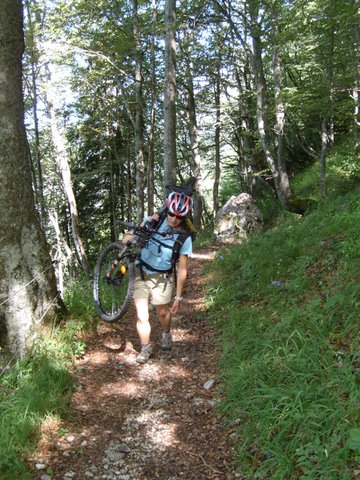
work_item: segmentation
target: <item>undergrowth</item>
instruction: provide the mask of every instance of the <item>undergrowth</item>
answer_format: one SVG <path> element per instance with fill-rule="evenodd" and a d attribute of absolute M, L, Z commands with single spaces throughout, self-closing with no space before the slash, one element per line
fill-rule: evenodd
<path fill-rule="evenodd" d="M 46 424 L 52 423 L 60 425 L 62 419 L 66 416 L 73 387 L 71 371 L 75 356 L 84 354 L 86 346 L 82 334 L 93 326 L 91 293 L 84 282 L 72 285 L 65 294 L 65 300 L 70 316 L 51 332 L 36 342 L 23 360 L 18 360 L 0 369 L 0 480 L 22 480 L 34 478 L 29 465 L 29 460 L 35 452 L 42 430 Z"/>
<path fill-rule="evenodd" d="M 360 457 L 360 351 L 359 347 L 360 335 L 358 321 L 360 314 L 360 242 L 358 232 L 360 221 L 360 188 L 356 187 L 345 195 L 334 196 L 326 202 L 321 202 L 316 210 L 303 217 L 292 215 L 284 217 L 282 223 L 262 234 L 251 238 L 244 244 L 223 249 L 210 268 L 217 273 L 208 293 L 208 302 L 219 333 L 218 337 L 223 352 L 220 377 L 223 393 L 223 399 L 220 410 L 227 422 L 236 431 L 239 468 L 246 479 L 348 480 L 356 474 Z"/>

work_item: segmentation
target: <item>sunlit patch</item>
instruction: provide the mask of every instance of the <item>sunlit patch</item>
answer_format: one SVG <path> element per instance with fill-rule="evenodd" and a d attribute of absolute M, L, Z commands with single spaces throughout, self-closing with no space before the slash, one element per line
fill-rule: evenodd
<path fill-rule="evenodd" d="M 177 425 L 172 423 L 173 424 L 160 424 L 152 425 L 147 429 L 146 434 L 149 439 L 156 445 L 157 449 L 161 451 L 166 449 L 168 447 L 172 447 L 178 442 L 176 433 Z"/>
<path fill-rule="evenodd" d="M 52 437 L 57 432 L 60 427 L 61 423 L 58 417 L 57 417 L 53 415 L 50 415 L 44 419 L 42 423 L 40 428 L 41 434 L 45 436 Z"/>
<path fill-rule="evenodd" d="M 118 350 L 121 348 L 122 344 L 121 340 L 120 339 L 106 338 L 103 343 L 105 347 L 111 350 Z"/>
<path fill-rule="evenodd" d="M 215 252 L 211 252 L 210 254 L 206 254 L 194 253 L 190 255 L 190 258 L 198 259 L 203 260 L 210 260 L 214 258 L 216 254 Z"/>
<path fill-rule="evenodd" d="M 162 382 L 160 383 L 166 382 L 166 378 L 170 379 L 179 378 L 186 378 L 191 376 L 191 372 L 188 371 L 185 367 L 181 366 L 173 365 L 165 373 L 161 364 L 156 364 L 148 363 L 141 366 L 141 370 L 139 373 L 139 378 L 141 382 L 147 383 Z"/>
<path fill-rule="evenodd" d="M 199 305 L 203 304 L 204 300 L 204 298 L 200 297 L 201 298 L 187 299 L 186 303 L 189 304 L 194 305 L 198 305 L 199 303 Z"/>
<path fill-rule="evenodd" d="M 166 411 L 160 409 L 160 410 L 149 412 L 144 412 L 136 419 L 137 423 L 145 428 L 145 435 L 151 442 L 156 450 L 163 451 L 169 447 L 173 447 L 178 441 L 176 431 L 178 426 L 174 423 L 167 423 L 166 420 L 167 415 Z"/>
<path fill-rule="evenodd" d="M 195 331 L 190 331 L 187 329 L 178 329 L 176 330 L 177 334 L 177 339 L 181 341 L 194 342 L 198 341 L 200 339 L 200 335 Z"/>
<path fill-rule="evenodd" d="M 174 365 L 172 365 L 168 372 L 170 378 L 185 378 L 192 377 L 192 372 L 185 368 L 185 367 Z"/>
<path fill-rule="evenodd" d="M 92 364 L 97 365 L 102 365 L 108 363 L 109 359 L 109 357 L 108 353 L 101 352 L 99 351 L 95 351 L 95 352 L 85 358 L 86 361 Z"/>
<path fill-rule="evenodd" d="M 163 372 L 160 371 L 160 367 L 158 364 L 148 363 L 141 367 L 141 371 L 139 373 L 139 377 L 140 381 L 145 381 L 145 382 L 150 380 L 153 381 L 159 381 L 162 377 Z"/>
<path fill-rule="evenodd" d="M 122 382 L 115 382 L 105 384 L 101 390 L 101 396 L 105 397 L 106 396 L 121 396 L 129 398 L 134 398 L 138 397 L 141 393 L 143 386 L 136 382 L 127 381 L 124 385 Z"/>

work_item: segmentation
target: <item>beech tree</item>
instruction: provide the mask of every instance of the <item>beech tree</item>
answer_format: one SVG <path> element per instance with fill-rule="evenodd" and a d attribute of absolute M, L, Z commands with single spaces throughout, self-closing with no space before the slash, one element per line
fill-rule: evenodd
<path fill-rule="evenodd" d="M 3 0 L 0 19 L 0 184 L 0 207 L 1 211 L 0 222 L 0 347 L 20 356 L 24 355 L 26 348 L 32 341 L 47 312 L 52 310 L 57 298 L 56 279 L 45 239 L 34 204 L 30 165 L 25 131 L 22 86 L 22 58 L 24 47 L 22 5 L 20 0 Z"/>

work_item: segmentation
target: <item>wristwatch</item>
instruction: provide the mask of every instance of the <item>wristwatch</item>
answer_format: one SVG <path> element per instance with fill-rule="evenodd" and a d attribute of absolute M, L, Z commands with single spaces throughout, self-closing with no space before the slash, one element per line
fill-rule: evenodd
<path fill-rule="evenodd" d="M 182 300 L 183 302 L 183 297 L 181 296 L 176 296 L 175 295 L 174 300 L 177 300 L 181 302 Z"/>

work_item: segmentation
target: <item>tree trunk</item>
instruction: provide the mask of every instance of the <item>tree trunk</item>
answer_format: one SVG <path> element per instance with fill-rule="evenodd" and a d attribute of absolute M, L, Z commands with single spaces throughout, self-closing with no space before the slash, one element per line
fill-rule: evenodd
<path fill-rule="evenodd" d="M 327 194 L 326 185 L 326 155 L 329 142 L 328 129 L 328 121 L 325 116 L 322 121 L 321 136 L 321 141 L 320 164 L 320 178 L 319 182 L 320 186 L 320 191 L 323 198 L 326 198 Z"/>
<path fill-rule="evenodd" d="M 175 33 L 176 11 L 176 0 L 165 0 L 165 26 L 166 30 L 165 43 L 165 81 L 164 104 L 164 186 L 168 183 L 172 184 L 176 184 L 176 167 L 177 163 L 176 150 L 176 48 Z"/>
<path fill-rule="evenodd" d="M 135 79 L 136 103 L 135 132 L 135 154 L 136 176 L 136 188 L 137 210 L 137 218 L 138 222 L 141 222 L 144 216 L 144 162 L 143 147 L 144 139 L 143 110 L 142 87 L 142 55 L 139 35 L 138 12 L 138 4 L 137 0 L 133 0 L 133 32 L 135 43 L 136 52 Z"/>
<path fill-rule="evenodd" d="M 110 159 L 109 157 L 110 167 L 110 174 L 109 172 L 110 180 L 109 200 L 110 206 L 110 233 L 111 241 L 114 242 L 117 240 L 116 209 L 116 189 L 114 183 L 114 179 L 113 164 L 113 160 L 112 156 L 111 151 L 109 151 Z"/>
<path fill-rule="evenodd" d="M 44 224 L 46 216 L 45 210 L 45 206 L 42 170 L 40 150 L 40 144 L 37 101 L 38 99 L 37 85 L 36 70 L 36 50 L 35 43 L 36 41 L 34 31 L 34 24 L 32 19 L 30 3 L 29 0 L 25 0 L 28 25 L 28 30 L 30 38 L 29 44 L 27 48 L 30 54 L 31 74 L 32 105 L 34 128 L 34 156 L 36 168 L 33 170 L 37 172 L 37 179 L 35 176 L 35 186 L 36 184 L 35 192 L 39 206 L 40 204 L 41 218 Z"/>
<path fill-rule="evenodd" d="M 251 90 L 251 86 L 246 83 L 248 83 L 247 78 L 249 75 L 249 62 L 247 61 L 243 68 L 242 74 L 235 66 L 235 77 L 237 81 L 237 85 L 239 90 L 239 112 L 240 118 L 236 123 L 238 133 L 237 137 L 239 142 L 239 148 L 238 152 L 240 164 L 248 190 L 252 194 L 256 183 L 255 176 L 256 171 L 255 164 L 253 142 L 253 136 L 254 126 L 251 117 L 251 105 L 249 105 L 249 96 L 245 93 Z"/>
<path fill-rule="evenodd" d="M 184 35 L 184 46 L 186 54 L 187 86 L 187 100 L 188 124 L 191 146 L 192 159 L 193 161 L 191 166 L 193 178 L 196 178 L 196 191 L 194 199 L 193 219 L 195 228 L 199 231 L 201 227 L 202 209 L 203 201 L 201 187 L 201 158 L 198 138 L 197 127 L 196 110 L 194 89 L 193 80 L 193 66 L 191 58 L 191 36 L 188 25 L 186 25 Z M 186 4 L 184 8 L 186 11 Z"/>
<path fill-rule="evenodd" d="M 221 121 L 220 94 L 220 64 L 217 67 L 217 73 L 215 87 L 215 104 L 216 114 L 215 137 L 215 165 L 214 174 L 213 197 L 213 214 L 214 220 L 219 209 L 219 194 L 220 172 L 221 174 L 220 165 L 220 143 Z"/>
<path fill-rule="evenodd" d="M 336 14 L 336 5 L 334 0 L 331 3 L 331 8 L 328 9 L 329 28 L 327 30 L 327 38 L 324 62 L 325 63 L 326 81 L 326 89 L 325 94 L 327 98 L 322 117 L 321 130 L 321 149 L 319 163 L 320 161 L 320 174 L 319 183 L 321 195 L 324 199 L 327 197 L 326 178 L 326 157 L 329 144 L 333 142 L 334 138 L 333 129 L 333 113 L 334 91 L 334 87 L 333 83 L 334 79 L 334 50 L 335 40 L 336 22 L 335 18 Z"/>
<path fill-rule="evenodd" d="M 267 163 L 274 181 L 276 193 L 279 200 L 284 206 L 285 203 L 285 198 L 281 190 L 277 167 L 269 147 L 266 134 L 265 110 L 266 90 L 266 83 L 263 69 L 261 41 L 260 36 L 260 28 L 258 25 L 258 13 L 255 7 L 251 17 L 251 30 L 253 50 L 252 64 L 255 81 L 256 93 L 256 118 L 260 142 Z"/>
<path fill-rule="evenodd" d="M 0 23 L 0 175 L 1 182 L 0 201 L 0 346 L 4 352 L 9 351 L 16 355 L 23 356 L 27 346 L 32 343 L 45 315 L 53 309 L 57 296 L 56 280 L 46 241 L 35 209 L 25 131 L 22 86 L 22 68 L 21 61 L 24 47 L 22 13 L 22 6 L 20 0 L 2 0 Z"/>
<path fill-rule="evenodd" d="M 278 26 L 276 22 L 276 13 L 272 11 L 272 28 L 273 50 L 273 67 L 274 87 L 275 103 L 276 125 L 274 126 L 275 136 L 275 142 L 277 149 L 277 169 L 279 177 L 279 187 L 283 196 L 285 201 L 291 197 L 291 192 L 289 178 L 287 172 L 285 154 L 285 134 L 284 130 L 285 126 L 285 107 L 282 98 L 282 85 L 281 66 L 278 49 Z"/>
<path fill-rule="evenodd" d="M 72 232 L 73 240 L 77 256 L 82 267 L 86 275 L 90 277 L 91 273 L 84 246 L 81 237 L 79 228 L 77 204 L 72 184 L 71 172 L 66 151 L 65 140 L 56 117 L 55 106 L 55 102 L 56 94 L 50 78 L 49 83 L 50 88 L 49 89 L 47 101 L 47 107 L 50 119 L 52 138 L 55 150 L 56 159 L 60 173 L 61 173 L 64 192 L 67 198 L 70 211 Z"/>
<path fill-rule="evenodd" d="M 156 87 L 156 67 L 155 46 L 156 24 L 157 18 L 156 1 L 152 0 L 152 34 L 150 51 L 151 73 L 151 90 L 150 109 L 149 130 L 148 153 L 147 178 L 148 210 L 148 214 L 151 215 L 154 213 L 154 174 L 155 152 L 155 115 L 156 97 L 155 93 Z"/>
<path fill-rule="evenodd" d="M 54 211 L 49 211 L 49 219 L 54 229 L 56 241 L 56 253 L 55 257 L 56 263 L 55 267 L 57 280 L 58 290 L 60 294 L 64 291 L 64 268 L 68 269 L 68 277 L 71 277 L 71 268 L 73 259 L 73 255 L 71 250 L 69 246 L 63 237 L 61 231 L 58 219 L 58 214 L 56 210 L 52 210 Z"/>
<path fill-rule="evenodd" d="M 354 24 L 352 29 L 354 41 L 354 51 L 353 55 L 354 63 L 354 67 L 353 69 L 355 78 L 355 82 L 354 86 L 352 90 L 351 98 L 353 99 L 354 103 L 353 125 L 354 137 L 357 147 L 359 143 L 360 121 L 360 101 L 359 97 L 360 85 L 360 72 L 358 62 L 359 57 L 360 53 L 360 27 L 359 22 Z M 354 7 L 355 18 L 360 19 L 360 0 L 351 0 Z"/>

